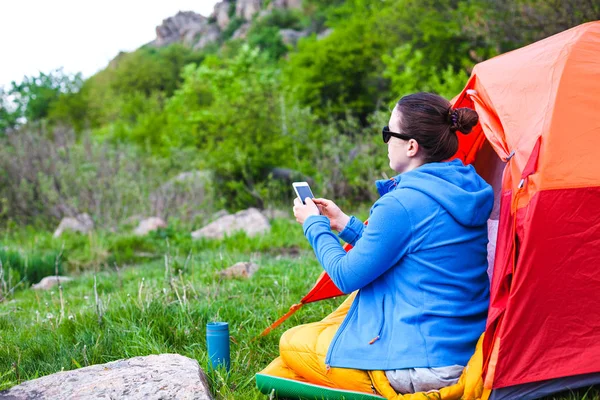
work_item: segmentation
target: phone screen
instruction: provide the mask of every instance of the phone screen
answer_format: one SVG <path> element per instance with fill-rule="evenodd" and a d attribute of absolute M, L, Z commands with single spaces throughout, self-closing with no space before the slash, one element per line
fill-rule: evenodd
<path fill-rule="evenodd" d="M 311 191 L 309 186 L 297 186 L 295 187 L 300 198 L 303 203 L 304 204 L 305 204 L 304 199 L 307 197 L 314 198 L 314 196 Z"/>

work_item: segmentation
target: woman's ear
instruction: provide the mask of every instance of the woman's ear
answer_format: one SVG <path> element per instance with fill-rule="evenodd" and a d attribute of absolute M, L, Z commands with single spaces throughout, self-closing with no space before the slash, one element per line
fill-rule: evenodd
<path fill-rule="evenodd" d="M 419 146 L 418 142 L 414 139 L 409 139 L 407 149 L 407 156 L 410 157 L 414 157 L 418 154 L 419 150 Z"/>

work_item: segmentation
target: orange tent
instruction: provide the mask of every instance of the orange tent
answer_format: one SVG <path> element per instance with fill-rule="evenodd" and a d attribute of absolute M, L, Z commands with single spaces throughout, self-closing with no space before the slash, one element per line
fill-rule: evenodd
<path fill-rule="evenodd" d="M 498 234 L 484 351 L 485 360 L 485 386 L 493 390 L 492 398 L 529 398 L 560 389 L 600 382 L 600 189 L 600 22 L 591 22 L 476 65 L 465 89 L 455 100 L 455 107 L 472 107 L 479 113 L 480 123 L 473 135 L 462 136 L 458 156 L 474 164 L 482 176 L 488 176 L 495 163 L 479 158 L 488 143 L 499 158 L 506 162 L 499 192 L 500 207 Z"/>
<path fill-rule="evenodd" d="M 459 150 L 455 156 L 472 165 L 495 188 L 496 196 L 492 218 L 499 219 L 489 312 L 484 345 L 484 386 L 491 391 L 490 399 L 533 399 L 556 391 L 600 383 L 600 219 L 600 22 L 591 22 L 476 65 L 465 88 L 454 100 L 454 106 L 475 108 L 481 121 L 470 135 L 459 135 Z M 300 304 L 293 306 L 288 316 L 304 303 L 342 294 L 325 273 Z"/>

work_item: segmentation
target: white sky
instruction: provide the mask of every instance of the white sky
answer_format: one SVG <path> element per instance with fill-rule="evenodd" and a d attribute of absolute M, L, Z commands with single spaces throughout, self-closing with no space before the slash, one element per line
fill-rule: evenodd
<path fill-rule="evenodd" d="M 63 66 L 66 73 L 82 72 L 85 78 L 102 69 L 121 51 L 131 51 L 156 38 L 155 29 L 163 20 L 174 15 L 179 11 L 194 11 L 205 16 L 210 15 L 217 0 L 106 0 L 102 1 L 80 0 L 0 0 L 0 87 L 8 87 L 11 81 L 21 81 L 24 75 L 37 75 L 39 71 L 46 73 Z"/>

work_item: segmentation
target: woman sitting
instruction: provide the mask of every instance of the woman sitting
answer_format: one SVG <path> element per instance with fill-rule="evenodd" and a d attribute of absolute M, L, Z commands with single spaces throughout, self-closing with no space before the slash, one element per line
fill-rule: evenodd
<path fill-rule="evenodd" d="M 459 160 L 446 161 L 456 154 L 458 146 L 457 132 L 469 133 L 478 120 L 477 112 L 467 108 L 453 109 L 448 101 L 434 94 L 418 93 L 403 97 L 394 108 L 387 127 L 383 128 L 383 139 L 388 147 L 389 166 L 399 174 L 390 180 L 375 182 L 381 197 L 371 208 L 368 226 L 342 212 L 333 201 L 325 199 L 306 199 L 306 205 L 296 198 L 294 213 L 322 266 L 340 290 L 346 293 L 358 291 L 342 323 L 335 326 L 325 355 L 310 354 L 309 350 L 298 352 L 297 357 L 319 358 L 316 362 L 297 361 L 313 367 L 297 372 L 301 379 L 343 389 L 355 387 L 345 379 L 336 380 L 333 369 L 383 370 L 393 388 L 399 393 L 435 390 L 455 383 L 474 351 L 477 340 L 485 328 L 489 297 L 489 283 L 487 273 L 487 223 L 493 204 L 493 190 L 470 166 L 466 166 Z M 294 341 L 306 341 L 294 327 L 282 336 L 282 342 L 294 347 Z M 332 229 L 338 231 L 341 239 L 355 247 L 346 254 Z"/>

